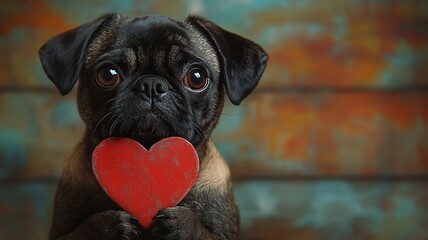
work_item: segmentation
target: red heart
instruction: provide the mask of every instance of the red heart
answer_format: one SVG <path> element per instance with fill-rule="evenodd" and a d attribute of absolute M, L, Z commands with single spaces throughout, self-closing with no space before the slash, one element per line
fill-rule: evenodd
<path fill-rule="evenodd" d="M 109 138 L 101 142 L 94 151 L 92 157 L 92 164 L 93 170 L 98 181 L 102 188 L 110 198 L 114 200 L 121 208 L 137 218 L 141 225 L 147 228 L 151 225 L 152 219 L 160 209 L 175 206 L 183 199 L 193 186 L 197 178 L 199 170 L 199 161 L 197 153 L 193 146 L 187 140 L 177 137 L 170 137 L 162 140 L 152 146 L 149 151 L 136 141 L 126 138 Z"/>

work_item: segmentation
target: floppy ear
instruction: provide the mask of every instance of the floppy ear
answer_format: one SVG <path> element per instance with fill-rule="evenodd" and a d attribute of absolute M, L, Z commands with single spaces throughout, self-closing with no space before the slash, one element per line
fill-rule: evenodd
<path fill-rule="evenodd" d="M 231 102 L 236 105 L 239 105 L 243 99 L 249 95 L 257 85 L 264 71 L 269 56 L 266 53 L 260 46 L 253 42 L 236 34 L 232 33 L 221 28 L 215 24 L 205 19 L 195 16 L 188 16 L 187 21 L 198 29 L 204 36 L 208 38 L 215 47 L 219 58 L 222 75 L 228 96 Z"/>
<path fill-rule="evenodd" d="M 110 15 L 106 15 L 92 22 L 83 25 L 55 36 L 46 42 L 39 50 L 39 55 L 44 70 L 48 77 L 56 86 L 62 95 L 65 95 L 69 93 L 77 81 L 79 77 L 86 52 L 87 52 L 88 44 L 95 34 L 96 31 L 101 24 L 107 19 L 111 19 L 115 15 L 111 14 Z"/>

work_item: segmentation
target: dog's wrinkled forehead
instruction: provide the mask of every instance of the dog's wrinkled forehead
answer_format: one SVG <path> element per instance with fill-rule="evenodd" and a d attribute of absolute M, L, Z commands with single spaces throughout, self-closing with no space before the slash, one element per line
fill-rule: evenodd
<path fill-rule="evenodd" d="M 120 55 L 122 60 L 130 67 L 134 67 L 137 62 L 141 64 L 152 64 L 156 66 L 162 65 L 161 60 L 168 59 L 174 61 L 174 55 L 179 51 L 183 51 L 201 59 L 210 64 L 216 72 L 219 72 L 219 62 L 215 50 L 205 37 L 190 24 L 161 16 L 152 16 L 137 18 L 130 18 L 121 16 L 117 16 L 108 26 L 100 26 L 94 37 L 88 47 L 88 52 L 86 56 L 85 65 L 89 65 L 95 63 L 97 59 Z"/>

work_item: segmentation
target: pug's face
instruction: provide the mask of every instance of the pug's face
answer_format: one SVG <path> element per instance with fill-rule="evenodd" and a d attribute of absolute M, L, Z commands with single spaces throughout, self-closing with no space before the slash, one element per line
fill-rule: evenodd
<path fill-rule="evenodd" d="M 217 58 L 214 50 L 209 44 L 201 42 L 189 31 L 184 23 L 179 23 L 163 17 L 150 17 L 132 20 L 126 19 L 113 26 L 102 28 L 89 46 L 89 51 L 83 66 L 79 92 L 79 109 L 88 127 L 100 140 L 112 136 L 120 136 L 133 138 L 147 147 L 163 138 L 170 136 L 180 136 L 196 144 L 204 140 L 217 121 L 218 115 L 223 105 L 224 90 L 219 78 L 220 73 Z"/>
<path fill-rule="evenodd" d="M 43 66 L 47 74 L 63 95 L 71 91 L 77 80 L 80 79 L 77 99 L 79 111 L 89 133 L 98 141 L 114 136 L 129 137 L 138 141 L 147 148 L 161 139 L 170 136 L 178 136 L 187 139 L 196 147 L 209 137 L 219 118 L 223 105 L 225 91 L 234 104 L 239 104 L 256 86 L 266 65 L 267 56 L 259 46 L 248 40 L 220 28 L 211 22 L 197 17 L 190 17 L 183 21 L 176 21 L 166 17 L 154 16 L 133 19 L 116 15 L 107 15 L 99 19 L 54 37 L 41 48 L 40 53 Z"/>

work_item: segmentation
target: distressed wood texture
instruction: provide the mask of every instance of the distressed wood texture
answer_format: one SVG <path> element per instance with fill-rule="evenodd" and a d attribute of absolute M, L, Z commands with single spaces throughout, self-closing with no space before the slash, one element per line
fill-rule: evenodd
<path fill-rule="evenodd" d="M 278 240 L 282 239 L 305 240 L 331 239 L 392 240 L 410 239 L 415 240 L 424 240 L 428 238 L 428 202 L 427 181 L 407 181 L 401 182 L 379 181 L 247 181 L 235 183 L 235 194 L 241 213 L 242 240 Z M 2 225 L 0 233 L 0 239 L 15 240 L 27 239 L 36 240 L 45 240 L 48 233 L 48 227 L 51 221 L 53 194 L 56 184 L 43 182 L 34 182 L 30 183 L 18 183 L 6 185 L 0 185 L 0 221 Z"/>
<path fill-rule="evenodd" d="M 104 2 L 94 0 L 58 1 L 35 0 L 31 1 L 5 0 L 0 11 L 0 164 L 0 239 L 46 239 L 50 223 L 54 190 L 65 160 L 83 133 L 83 125 L 76 110 L 75 93 L 62 98 L 43 72 L 37 53 L 40 46 L 52 36 L 112 11 L 131 16 L 158 14 L 183 19 L 190 13 L 197 13 L 215 22 L 224 28 L 249 38 L 262 45 L 270 55 L 268 67 L 256 91 L 238 107 L 228 103 L 213 136 L 214 142 L 230 164 L 235 182 L 235 193 L 241 212 L 243 239 L 300 239 L 305 240 L 380 239 L 428 239 L 428 198 L 427 194 L 428 168 L 428 33 L 428 1 L 421 0 L 377 1 L 336 0 L 330 1 L 308 0 L 247 0 L 215 1 L 199 0 L 157 1 L 119 0 Z"/>
<path fill-rule="evenodd" d="M 426 175 L 428 171 L 428 93 L 359 93 L 291 94 L 268 94 L 253 95 L 242 107 L 230 109 L 233 114 L 223 114 L 215 139 L 220 150 L 230 162 L 235 177 L 310 176 L 359 176 Z"/>
<path fill-rule="evenodd" d="M 213 137 L 214 141 L 231 166 L 235 178 L 313 176 L 335 177 L 342 176 L 420 176 L 428 174 L 428 107 L 428 93 L 362 93 L 255 94 L 238 107 L 227 105 Z M 32 94 L 12 93 L 1 95 L 0 122 L 5 127 L 1 128 L 0 141 L 4 148 L 0 149 L 1 179 L 11 178 L 58 177 L 63 161 L 70 153 L 83 132 L 82 125 L 72 96 L 63 98 L 55 94 Z"/>
<path fill-rule="evenodd" d="M 304 240 L 310 239 L 315 240 L 325 239 L 332 240 L 354 239 L 369 240 L 400 240 L 404 239 L 421 240 L 428 239 L 428 194 L 426 190 L 428 186 L 428 181 L 405 181 L 401 182 L 379 181 L 292 181 L 288 182 L 280 181 L 249 181 L 235 184 L 236 198 L 241 210 L 242 238 L 248 240 L 276 240 L 281 239 Z"/>
<path fill-rule="evenodd" d="M 196 3 L 185 1 L 150 1 L 142 3 L 135 1 L 118 2 L 99 6 L 96 1 L 79 1 L 75 4 L 55 2 L 49 3 L 42 0 L 28 1 L 9 1 L 0 8 L 0 34 L 2 38 L 0 48 L 3 56 L 0 60 L 0 87 L 38 87 L 53 88 L 43 73 L 36 53 L 39 47 L 53 35 L 94 19 L 97 16 L 114 9 L 118 12 L 132 16 L 157 13 L 177 18 L 185 18 L 189 12 L 197 12 L 209 18 L 225 28 L 251 38 L 266 48 L 270 55 L 269 67 L 261 84 L 262 87 L 373 87 L 390 88 L 420 86 L 427 86 L 428 64 L 428 34 L 426 30 L 428 19 L 426 12 L 428 4 L 423 1 L 350 1 L 346 0 L 324 1 L 300 1 L 296 0 L 259 2 L 253 0 L 245 4 L 233 1 L 222 4 L 216 4 L 203 1 Z"/>
<path fill-rule="evenodd" d="M 38 240 L 44 240 L 48 239 L 49 227 L 51 223 L 52 209 L 53 202 L 56 185 L 54 182 L 29 182 L 25 183 L 18 183 L 0 184 L 0 221 L 1 225 L 0 232 L 0 239 L 5 240 L 21 240 L 25 239 Z"/>
<path fill-rule="evenodd" d="M 73 96 L 66 97 L 62 97 L 58 94 L 18 93 L 0 93 L 0 180 L 16 180 L 42 178 L 47 178 L 54 179 L 58 178 L 62 170 L 64 161 L 72 151 L 74 146 L 83 134 L 83 125 L 77 112 Z"/>

